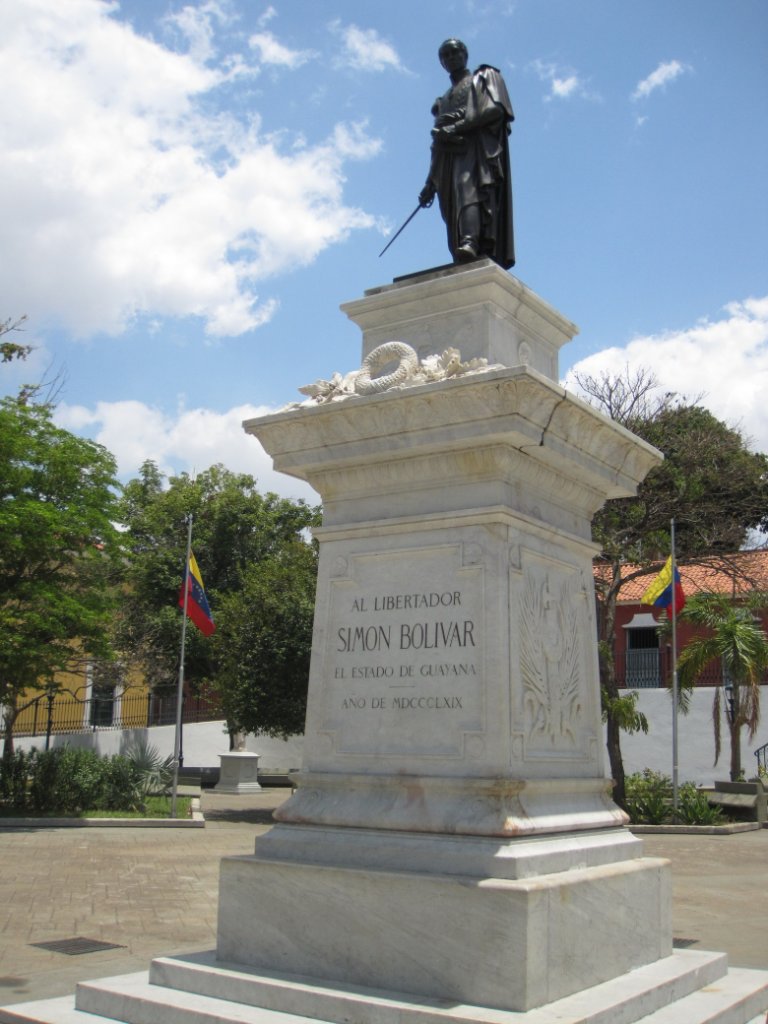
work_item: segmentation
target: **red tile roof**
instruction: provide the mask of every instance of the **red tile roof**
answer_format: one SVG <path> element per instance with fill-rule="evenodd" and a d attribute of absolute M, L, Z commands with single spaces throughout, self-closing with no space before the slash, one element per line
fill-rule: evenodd
<path fill-rule="evenodd" d="M 768 591 L 768 550 L 740 552 L 725 556 L 718 556 L 692 563 L 679 563 L 678 567 L 684 592 L 688 597 L 700 592 L 738 594 L 744 594 L 757 590 Z M 642 595 L 665 562 L 655 563 L 651 571 L 622 585 L 618 600 L 623 603 L 639 603 Z M 604 565 L 596 563 L 594 569 L 596 579 L 600 578 L 605 569 Z M 636 571 L 640 566 L 627 564 L 624 568 L 623 576 Z"/>

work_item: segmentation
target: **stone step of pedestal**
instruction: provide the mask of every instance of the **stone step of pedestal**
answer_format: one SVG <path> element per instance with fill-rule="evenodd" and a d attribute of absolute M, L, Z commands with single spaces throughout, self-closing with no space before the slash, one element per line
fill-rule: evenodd
<path fill-rule="evenodd" d="M 760 1021 L 765 1019 L 761 1013 L 768 1007 L 768 976 L 765 972 L 733 968 L 722 978 L 685 997 L 674 1004 L 660 1009 L 640 1019 L 639 1024 L 681 1024 L 691 1022 L 710 1024 L 739 1024 L 745 1020 L 752 1021 L 756 1012 Z"/>
<path fill-rule="evenodd" d="M 0 1024 L 95 1024 L 95 1018 L 74 1009 L 74 996 L 60 997 L 31 1002 L 0 1008 Z"/>
<path fill-rule="evenodd" d="M 147 971 L 79 985 L 77 995 L 0 1009 L 0 1024 L 129 1024 L 306 1024 L 305 1018 L 238 1003 L 224 998 L 215 998 L 177 990 L 161 988 L 150 983 Z"/>
<path fill-rule="evenodd" d="M 718 983 L 728 970 L 725 954 L 684 950 L 662 960 L 525 1014 L 472 1006 L 459 1006 L 452 1000 L 439 1001 L 421 1000 L 407 994 L 373 990 L 355 986 L 336 987 L 315 983 L 306 977 L 269 974 L 216 961 L 214 952 L 175 958 L 158 958 L 151 964 L 150 977 L 155 984 L 216 997 L 225 996 L 236 1001 L 321 1021 L 357 1021 L 366 1024 L 477 1024 L 482 1021 L 491 1024 L 548 1024 L 555 1020 L 588 1021 L 592 1024 L 632 1024 L 645 1015 L 703 987 Z"/>
<path fill-rule="evenodd" d="M 119 1021 L 128 1024 L 305 1024 L 309 1021 L 356 1021 L 364 1024 L 508 1024 L 756 1024 L 762 1024 L 762 1016 L 754 1017 L 768 1007 L 768 972 L 734 968 L 728 971 L 724 955 L 683 949 L 668 958 L 582 992 L 526 1012 L 512 1012 L 433 1001 L 416 1001 L 404 994 L 373 992 L 351 987 L 339 989 L 313 984 L 311 979 L 266 976 L 214 962 L 213 955 L 159 959 L 152 964 L 152 977 L 161 984 L 151 984 L 147 972 L 83 983 L 78 987 L 77 1010 L 73 998 L 49 1000 L 0 1009 L 0 1024 L 95 1024 Z"/>

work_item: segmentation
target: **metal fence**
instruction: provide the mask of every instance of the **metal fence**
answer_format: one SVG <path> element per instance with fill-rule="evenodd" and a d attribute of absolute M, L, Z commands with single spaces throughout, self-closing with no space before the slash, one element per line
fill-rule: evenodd
<path fill-rule="evenodd" d="M 107 692 L 100 690 L 85 698 L 69 691 L 40 695 L 20 712 L 13 726 L 14 736 L 32 736 L 90 732 L 99 729 L 133 729 L 164 725 L 174 725 L 176 721 L 177 699 L 176 694 L 165 696 L 143 691 Z M 182 720 L 185 724 L 217 720 L 223 717 L 219 704 L 214 697 L 186 694 L 182 706 Z M 0 736 L 4 730 L 4 723 L 0 716 Z"/>
<path fill-rule="evenodd" d="M 671 651 L 668 647 L 656 648 L 627 649 L 615 655 L 615 669 L 618 686 L 632 689 L 671 687 L 672 675 L 672 666 Z M 710 664 L 696 681 L 696 687 L 711 687 L 723 685 L 729 687 L 731 683 L 728 673 L 716 664 Z M 768 672 L 762 682 L 768 684 Z"/>
<path fill-rule="evenodd" d="M 616 657 L 616 666 L 617 680 L 620 686 L 632 689 L 643 688 L 656 688 L 667 685 L 667 681 L 671 678 L 671 667 L 666 652 L 658 649 L 649 649 L 627 650 L 622 655 Z"/>

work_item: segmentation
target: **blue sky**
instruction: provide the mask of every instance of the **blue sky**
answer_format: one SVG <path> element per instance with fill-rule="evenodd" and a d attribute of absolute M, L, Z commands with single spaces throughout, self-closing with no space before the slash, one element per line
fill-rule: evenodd
<path fill-rule="evenodd" d="M 214 462 L 255 473 L 264 489 L 310 496 L 301 484 L 275 475 L 255 440 L 242 434 L 240 420 L 299 399 L 297 387 L 359 366 L 361 334 L 337 307 L 392 278 L 449 261 L 438 208 L 422 211 L 382 259 L 377 256 L 391 233 L 413 209 L 428 166 L 430 106 L 448 82 L 436 56 L 441 40 L 456 35 L 468 44 L 471 64 L 495 64 L 505 76 L 516 114 L 511 143 L 518 278 L 580 327 L 579 336 L 561 351 L 561 377 L 576 367 L 597 374 L 639 365 L 654 369 L 663 387 L 698 396 L 718 415 L 745 430 L 759 450 L 768 450 L 768 7 L 766 0 L 390 0 L 386 3 L 344 0 L 122 0 L 16 0 L 0 8 L 0 73 L 5 95 L 0 120 L 3 159 L 0 165 L 0 319 L 28 315 L 24 340 L 36 348 L 26 365 L 0 366 L 0 390 L 11 393 L 24 381 L 59 375 L 59 421 L 104 443 L 116 456 L 124 480 L 148 457 L 167 471 L 200 470 Z"/>

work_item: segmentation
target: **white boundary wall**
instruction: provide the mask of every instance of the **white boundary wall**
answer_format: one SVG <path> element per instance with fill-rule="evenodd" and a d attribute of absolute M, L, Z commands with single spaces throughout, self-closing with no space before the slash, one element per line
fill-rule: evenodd
<path fill-rule="evenodd" d="M 173 754 L 175 726 L 159 726 L 134 730 L 96 729 L 86 733 L 72 734 L 58 734 L 51 737 L 51 748 L 69 746 L 93 749 L 103 755 L 112 755 L 124 752 L 136 739 L 143 737 L 164 757 Z M 182 739 L 184 766 L 188 768 L 219 768 L 219 755 L 229 752 L 229 738 L 223 720 L 204 723 L 184 725 Z M 248 735 L 245 749 L 260 754 L 259 770 L 275 772 L 284 772 L 301 767 L 303 736 L 296 736 L 284 741 L 266 736 Z M 18 749 L 45 748 L 45 735 L 33 737 L 14 737 L 14 746 Z"/>
<path fill-rule="evenodd" d="M 712 709 L 716 688 L 702 688 L 692 692 L 689 714 L 678 714 L 678 753 L 680 782 L 692 781 L 700 785 L 711 785 L 715 779 L 729 779 L 730 739 L 721 701 L 721 752 L 717 766 L 713 766 L 714 756 L 714 738 Z M 670 690 L 664 689 L 640 689 L 639 694 L 638 709 L 647 715 L 649 722 L 649 733 L 629 735 L 622 733 L 621 746 L 626 774 L 650 768 L 672 776 L 672 740 L 673 706 Z M 757 774 L 757 762 L 753 752 L 768 741 L 768 686 L 761 686 L 762 720 L 753 741 L 749 740 L 746 728 L 742 730 L 742 765 L 747 779 Z"/>
<path fill-rule="evenodd" d="M 692 781 L 700 785 L 711 785 L 715 779 L 728 779 L 730 752 L 727 723 L 722 721 L 722 751 L 718 765 L 714 768 L 714 743 L 712 717 L 713 687 L 692 692 L 690 713 L 678 716 L 679 764 L 679 782 Z M 639 689 L 639 709 L 647 715 L 650 726 L 648 734 L 622 735 L 621 742 L 625 771 L 629 773 L 651 768 L 672 776 L 672 699 L 667 689 Z M 67 745 L 92 748 L 109 755 L 122 752 L 133 738 L 144 735 L 163 757 L 173 752 L 174 726 L 163 726 L 147 729 L 123 731 L 102 728 L 85 734 L 55 735 L 51 741 L 52 748 Z M 183 736 L 183 764 L 189 768 L 219 768 L 219 755 L 229 750 L 229 740 L 223 721 L 184 725 Z M 280 773 L 301 767 L 303 736 L 297 736 L 285 741 L 264 736 L 247 736 L 247 750 L 260 754 L 259 770 Z M 742 762 L 747 779 L 755 774 L 757 764 L 752 751 L 768 741 L 768 685 L 761 688 L 763 720 L 753 741 L 749 742 L 745 729 L 742 735 Z M 45 737 L 15 737 L 16 748 L 44 747 Z"/>

